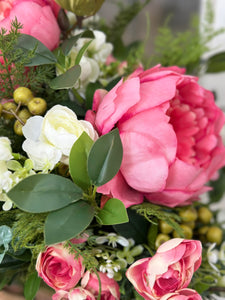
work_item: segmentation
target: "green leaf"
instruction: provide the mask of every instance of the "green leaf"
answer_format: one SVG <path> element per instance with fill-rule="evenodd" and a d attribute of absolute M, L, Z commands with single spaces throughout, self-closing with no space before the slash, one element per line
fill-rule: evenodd
<path fill-rule="evenodd" d="M 110 180 L 116 175 L 119 170 L 122 160 L 123 151 L 118 129 L 114 129 L 114 130 L 105 135 L 101 136 L 94 144 L 91 149 L 88 159 L 88 173 L 94 185 L 99 186 L 103 185 Z"/>
<path fill-rule="evenodd" d="M 84 45 L 79 51 L 76 57 L 75 64 L 79 64 L 82 57 L 85 52 L 91 43 L 93 41 L 91 40 L 86 43 Z"/>
<path fill-rule="evenodd" d="M 86 132 L 83 132 L 82 134 L 74 144 L 72 148 L 71 149 L 69 159 L 69 168 L 71 176 L 74 182 L 84 190 L 88 189 L 89 186 L 90 188 L 91 183 L 90 179 L 88 175 L 87 166 L 87 161 L 88 155 L 93 144 L 93 140 L 90 138 Z"/>
<path fill-rule="evenodd" d="M 33 300 L 39 288 L 41 280 L 41 278 L 39 278 L 37 272 L 33 272 L 35 273 L 31 273 L 27 280 L 26 280 L 24 288 L 24 295 L 26 300 Z"/>
<path fill-rule="evenodd" d="M 31 51 L 35 49 L 35 56 L 31 58 L 30 62 L 25 65 L 28 66 L 36 66 L 46 64 L 55 64 L 57 61 L 55 57 L 51 51 L 42 43 L 37 39 L 29 35 L 25 34 L 21 34 L 18 39 L 18 41 L 16 47 L 22 49 L 24 53 L 28 53 L 27 54 Z"/>
<path fill-rule="evenodd" d="M 61 46 L 62 50 L 64 55 L 67 56 L 71 50 L 74 45 L 75 45 L 79 38 L 83 37 L 88 38 L 94 38 L 94 35 L 92 31 L 88 30 L 87 30 L 83 32 L 74 36 L 69 39 L 65 40 Z"/>
<path fill-rule="evenodd" d="M 82 190 L 78 187 L 70 180 L 61 176 L 56 175 L 52 174 L 36 174 L 26 178 L 20 182 L 8 192 L 8 197 L 21 209 L 28 212 L 35 213 L 39 213 L 53 211 L 59 209 L 68 205 L 69 204 L 82 198 Z"/>
<path fill-rule="evenodd" d="M 9 248 L 9 243 L 11 242 L 12 238 L 12 233 L 11 228 L 5 225 L 1 225 L 3 226 L 0 226 L 0 246 L 3 246 L 4 248 L 4 249 L 0 254 L 0 265 L 2 261 L 3 260 L 5 255 Z"/>
<path fill-rule="evenodd" d="M 62 242 L 70 239 L 81 233 L 91 222 L 94 216 L 94 211 L 93 207 L 84 201 L 80 200 L 79 202 L 73 203 L 66 207 L 57 211 L 49 213 L 49 214 L 46 220 L 45 227 L 45 245 L 49 245 Z"/>
<path fill-rule="evenodd" d="M 221 72 L 225 71 L 225 52 L 221 52 L 209 58 L 209 59 L 207 63 L 207 67 L 206 72 L 208 73 L 212 73 Z"/>
<path fill-rule="evenodd" d="M 60 75 L 53 79 L 50 83 L 50 88 L 55 89 L 68 89 L 74 87 L 75 84 L 79 77 L 81 73 L 81 67 L 78 65 L 76 65 L 72 67 L 64 73 Z"/>
<path fill-rule="evenodd" d="M 142 244 L 147 243 L 147 237 L 149 225 L 149 222 L 143 217 L 136 213 L 136 211 L 132 209 L 128 208 L 127 211 L 129 219 L 129 222 L 127 223 L 115 225 L 113 227 L 117 233 L 127 238 L 132 238 L 134 239 L 136 244 Z"/>
<path fill-rule="evenodd" d="M 129 220 L 126 209 L 123 203 L 123 202 L 118 199 L 114 198 L 112 198 L 107 201 L 102 210 L 98 213 L 97 218 L 100 224 L 105 225 L 111 225 L 125 223 L 129 221 Z"/>

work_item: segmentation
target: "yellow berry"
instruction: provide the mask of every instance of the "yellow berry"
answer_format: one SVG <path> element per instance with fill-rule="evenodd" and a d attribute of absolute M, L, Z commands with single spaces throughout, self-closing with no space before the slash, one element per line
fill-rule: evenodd
<path fill-rule="evenodd" d="M 2 112 L 3 107 L 1 103 L 0 104 L 0 117 Z"/>
<path fill-rule="evenodd" d="M 213 226 L 209 228 L 206 234 L 207 241 L 211 243 L 216 243 L 217 245 L 221 244 L 223 236 L 223 232 L 222 229 L 216 226 Z"/>
<path fill-rule="evenodd" d="M 24 108 L 20 110 L 17 115 L 18 115 L 19 118 L 24 121 L 30 118 L 32 115 L 29 111 L 28 109 Z"/>
<path fill-rule="evenodd" d="M 13 96 L 14 99 L 17 104 L 21 103 L 23 105 L 27 105 L 29 102 L 33 97 L 33 95 L 30 89 L 25 87 L 20 87 L 18 88 L 14 91 Z"/>
<path fill-rule="evenodd" d="M 169 235 L 160 233 L 161 234 L 158 234 L 157 238 L 156 236 L 155 247 L 157 248 L 165 242 L 169 240 L 170 239 Z"/>
<path fill-rule="evenodd" d="M 22 129 L 23 125 L 18 121 L 20 120 L 16 120 L 14 124 L 14 132 L 18 135 L 22 136 L 23 134 Z"/>
<path fill-rule="evenodd" d="M 188 222 L 195 221 L 197 218 L 198 217 L 196 209 L 192 207 L 188 207 L 190 208 L 185 208 L 179 211 L 179 214 L 182 219 L 183 222 Z"/>
<path fill-rule="evenodd" d="M 184 222 L 183 224 L 191 228 L 192 229 L 196 228 L 195 227 L 195 221 L 192 221 L 188 222 Z"/>
<path fill-rule="evenodd" d="M 204 224 L 209 224 L 211 220 L 213 215 L 211 211 L 206 207 L 200 207 L 198 211 L 198 217 L 199 221 L 203 223 Z"/>
<path fill-rule="evenodd" d="M 159 225 L 159 226 L 161 233 L 166 234 L 168 234 L 172 232 L 173 231 L 173 227 L 171 226 L 166 222 L 162 220 L 160 220 Z"/>
<path fill-rule="evenodd" d="M 205 226 L 201 227 L 198 229 L 199 238 L 202 242 L 206 243 L 204 242 L 207 242 L 206 235 L 209 229 L 209 228 L 208 226 Z"/>
<path fill-rule="evenodd" d="M 183 232 L 185 240 L 186 239 L 191 239 L 193 235 L 193 232 L 191 228 L 184 224 L 181 224 L 180 226 Z M 173 231 L 173 236 L 174 238 L 178 238 L 181 236 L 175 231 Z"/>
<path fill-rule="evenodd" d="M 28 108 L 30 112 L 34 115 L 41 115 L 45 113 L 43 112 L 45 112 L 47 108 L 47 104 L 45 100 L 41 98 L 36 97 L 32 99 L 31 99 L 28 104 Z"/>
<path fill-rule="evenodd" d="M 3 109 L 4 110 L 8 112 L 3 112 L 3 114 L 2 114 L 5 119 L 12 119 L 16 117 L 11 113 L 12 110 L 15 114 L 17 107 L 17 105 L 13 102 L 7 102 L 2 105 Z"/>

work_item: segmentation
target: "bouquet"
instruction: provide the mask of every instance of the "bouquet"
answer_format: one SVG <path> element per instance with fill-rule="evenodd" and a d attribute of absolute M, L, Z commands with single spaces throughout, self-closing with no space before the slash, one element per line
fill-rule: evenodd
<path fill-rule="evenodd" d="M 31 300 L 43 289 L 49 289 L 52 300 L 98 299 L 197 300 L 224 297 L 225 277 L 224 210 L 214 209 L 212 205 L 220 203 L 224 190 L 225 147 L 223 143 L 221 133 L 225 120 L 224 114 L 215 102 L 215 95 L 198 84 L 198 75 L 202 72 L 218 72 L 223 70 L 223 53 L 213 56 L 206 63 L 200 59 L 207 50 L 207 42 L 222 31 L 212 31 L 209 19 L 201 35 L 197 26 L 191 31 L 173 35 L 168 26 L 160 28 L 156 45 L 156 53 L 146 58 L 144 51 L 145 42 L 139 41 L 125 46 L 122 36 L 128 24 L 150 1 L 135 1 L 129 5 L 120 5 L 114 21 L 108 25 L 97 13 L 105 0 L 2 0 L 0 4 L 0 121 L 0 285 L 2 290 L 14 283 L 22 285 L 25 299 Z"/>

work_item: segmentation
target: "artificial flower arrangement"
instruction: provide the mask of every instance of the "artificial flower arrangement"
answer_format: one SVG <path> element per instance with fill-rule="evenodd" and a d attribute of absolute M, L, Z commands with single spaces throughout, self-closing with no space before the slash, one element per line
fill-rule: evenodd
<path fill-rule="evenodd" d="M 224 190 L 222 182 L 224 177 L 225 153 L 221 132 L 225 119 L 224 114 L 216 104 L 213 93 L 201 87 L 195 74 L 200 65 L 200 58 L 206 49 L 206 42 L 219 32 L 209 32 L 203 37 L 197 32 L 190 41 L 190 31 L 174 38 L 179 48 L 165 49 L 169 38 L 168 27 L 162 29 L 158 40 L 162 65 L 145 66 L 143 55 L 143 42 L 135 43 L 131 46 L 124 46 L 121 36 L 127 24 L 149 1 L 135 3 L 121 7 L 113 25 L 107 25 L 96 14 L 104 1 L 52 0 L 5 0 L 0 2 L 0 97 L 0 199 L 1 203 L 0 220 L 0 285 L 2 289 L 16 280 L 24 285 L 25 300 L 32 300 L 43 283 L 51 288 L 53 300 L 98 299 L 111 300 L 115 299 L 186 300 L 211 299 L 211 295 L 222 295 L 225 285 L 225 249 L 223 228 L 217 212 L 210 209 L 210 203 L 220 200 Z M 208 72 L 221 71 L 216 55 L 208 61 Z M 210 193 L 208 203 L 203 204 L 199 199 L 206 192 Z M 188 35 L 188 44 L 196 51 L 190 54 L 184 43 Z"/>

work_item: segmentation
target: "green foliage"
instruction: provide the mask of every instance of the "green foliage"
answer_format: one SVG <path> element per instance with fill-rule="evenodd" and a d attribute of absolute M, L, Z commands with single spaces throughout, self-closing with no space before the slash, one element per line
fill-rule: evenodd
<path fill-rule="evenodd" d="M 101 210 L 96 217 L 100 224 L 105 225 L 112 225 L 117 224 L 126 223 L 129 221 L 125 206 L 124 206 L 123 202 L 118 199 L 114 198 L 111 198 L 106 202 L 104 206 Z"/>
<path fill-rule="evenodd" d="M 219 173 L 220 175 L 216 181 L 211 181 L 210 184 L 212 187 L 213 188 L 209 193 L 210 198 L 211 202 L 215 202 L 219 201 L 222 197 L 225 191 L 225 168 L 222 168 Z"/>
<path fill-rule="evenodd" d="M 181 236 L 183 236 L 183 232 L 178 223 L 181 219 L 174 211 L 170 210 L 166 207 L 159 206 L 151 203 L 144 202 L 144 203 L 131 207 L 137 211 L 137 213 L 145 217 L 150 223 L 158 225 L 157 224 L 155 220 L 157 220 L 156 219 L 165 221 L 167 223 L 171 226 L 172 226 L 175 231 Z"/>
<path fill-rule="evenodd" d="M 25 283 L 24 290 L 24 295 L 26 300 L 33 300 L 40 286 L 41 280 L 40 276 L 39 278 L 37 272 L 32 272 L 34 273 L 31 273 Z"/>
<path fill-rule="evenodd" d="M 134 2 L 129 5 L 125 6 L 122 2 L 119 2 L 119 11 L 117 15 L 110 26 L 108 26 L 104 24 L 101 29 L 106 33 L 109 43 L 110 41 L 114 46 L 114 55 L 118 57 L 123 59 L 127 58 L 127 55 L 129 52 L 124 45 L 122 39 L 122 37 L 126 29 L 129 24 L 136 16 L 150 1 L 151 0 L 145 0 L 143 3 L 139 0 L 135 2 Z"/>
<path fill-rule="evenodd" d="M 200 32 L 199 20 L 196 17 L 192 19 L 189 30 L 183 32 L 179 32 L 175 33 L 169 28 L 169 19 L 167 19 L 164 25 L 158 29 L 158 33 L 155 42 L 155 55 L 152 60 L 151 64 L 155 65 L 157 62 L 164 66 L 171 66 L 176 65 L 180 67 L 185 67 L 188 73 L 198 73 L 201 67 L 201 57 L 208 49 L 207 43 L 212 40 L 216 36 L 223 32 L 223 30 L 213 30 L 212 28 L 213 16 L 211 7 L 208 7 L 205 17 L 205 22 L 203 26 L 202 32 Z"/>

